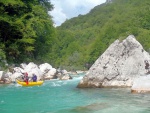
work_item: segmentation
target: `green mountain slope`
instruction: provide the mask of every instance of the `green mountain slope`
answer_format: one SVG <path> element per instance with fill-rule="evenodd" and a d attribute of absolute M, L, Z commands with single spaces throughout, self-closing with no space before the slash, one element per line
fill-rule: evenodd
<path fill-rule="evenodd" d="M 84 66 L 88 67 L 95 62 L 95 61 L 106 49 L 113 41 L 119 38 L 121 40 L 131 34 L 135 35 L 137 39 L 143 46 L 145 50 L 150 51 L 150 1 L 148 0 L 107 0 L 112 2 L 107 3 L 97 6 L 91 10 L 88 14 L 84 15 L 80 15 L 65 22 L 60 26 L 55 29 L 53 26 L 52 17 L 48 15 L 48 11 L 52 10 L 53 7 L 49 1 L 50 0 L 1 0 L 0 3 L 0 65 L 1 68 L 1 63 L 6 61 L 9 63 L 19 63 L 24 61 L 27 62 L 33 61 L 39 63 L 47 62 L 54 66 L 64 66 L 61 68 L 72 69 L 85 69 Z"/>
<path fill-rule="evenodd" d="M 57 59 L 56 63 L 54 64 L 58 66 L 60 65 L 64 65 L 68 67 L 80 67 L 85 65 L 92 64 L 106 49 L 114 40 L 119 39 L 121 40 L 131 34 L 135 35 L 138 41 L 143 45 L 146 50 L 149 50 L 150 46 L 150 1 L 148 0 L 112 0 L 112 3 L 107 3 L 97 6 L 88 13 L 89 14 L 83 15 L 79 15 L 79 16 L 65 21 L 61 26 L 57 27 L 57 37 L 58 41 L 53 47 L 53 49 L 55 53 L 55 58 L 50 57 L 52 60 Z M 54 53 L 49 54 L 52 56 Z"/>

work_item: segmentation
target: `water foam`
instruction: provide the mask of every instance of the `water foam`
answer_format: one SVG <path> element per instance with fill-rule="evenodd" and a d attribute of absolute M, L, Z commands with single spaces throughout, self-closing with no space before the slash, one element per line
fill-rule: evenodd
<path fill-rule="evenodd" d="M 59 84 L 54 82 L 53 81 L 51 86 L 57 87 L 58 86 L 62 86 Z"/>

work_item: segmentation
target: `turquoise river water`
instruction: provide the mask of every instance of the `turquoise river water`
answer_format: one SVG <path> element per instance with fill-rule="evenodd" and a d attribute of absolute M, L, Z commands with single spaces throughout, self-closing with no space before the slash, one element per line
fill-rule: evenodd
<path fill-rule="evenodd" d="M 101 89 L 95 88 L 97 89 L 91 89 L 87 88 L 83 89 L 76 88 L 77 85 L 82 78 L 82 75 L 78 75 L 77 77 L 73 77 L 73 79 L 64 81 L 57 80 L 45 81 L 43 85 L 42 86 L 26 87 L 19 86 L 18 84 L 5 85 L 1 85 L 0 88 L 0 113 L 150 113 L 150 94 L 132 94 L 130 93 L 130 89 L 110 88 Z"/>

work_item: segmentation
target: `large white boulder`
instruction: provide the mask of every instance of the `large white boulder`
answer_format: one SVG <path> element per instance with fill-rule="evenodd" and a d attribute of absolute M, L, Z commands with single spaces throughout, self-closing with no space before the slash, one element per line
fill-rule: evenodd
<path fill-rule="evenodd" d="M 31 62 L 25 67 L 24 71 L 27 72 L 31 71 L 33 69 L 38 68 L 38 66 L 32 62 Z"/>
<path fill-rule="evenodd" d="M 19 72 L 17 72 L 13 73 L 10 77 L 12 82 L 15 82 L 17 80 L 15 79 L 21 76 L 23 76 L 23 74 Z"/>
<path fill-rule="evenodd" d="M 39 67 L 43 74 L 48 72 L 48 71 L 52 69 L 52 66 L 50 64 L 46 63 L 39 65 Z"/>
<path fill-rule="evenodd" d="M 2 80 L 2 76 L 4 75 L 4 71 L 0 71 L 0 80 Z"/>
<path fill-rule="evenodd" d="M 3 84 L 11 83 L 11 77 L 12 73 L 8 72 L 7 73 L 3 71 L 0 71 L 0 83 L 5 83 Z"/>
<path fill-rule="evenodd" d="M 73 78 L 68 74 L 66 74 L 60 78 L 58 79 L 63 80 L 68 80 Z"/>
<path fill-rule="evenodd" d="M 65 70 L 62 70 L 62 74 L 66 74 L 64 75 L 68 74 L 67 70 L 63 69 Z"/>
<path fill-rule="evenodd" d="M 47 73 L 46 73 L 44 78 L 47 79 L 51 79 L 55 78 L 55 75 L 57 71 L 55 68 L 50 69 Z"/>
<path fill-rule="evenodd" d="M 137 41 L 133 35 L 129 35 L 125 40 L 121 41 L 117 40 L 109 46 L 109 47 L 96 61 L 89 70 L 87 74 L 86 74 L 80 82 L 77 87 L 121 87 L 131 87 L 135 78 L 139 77 L 139 76 L 144 74 L 147 70 L 145 68 L 145 62 L 143 61 L 148 60 L 146 61 L 150 62 L 150 56 L 143 48 L 141 44 Z"/>
<path fill-rule="evenodd" d="M 13 69 L 13 73 L 17 72 L 18 73 L 24 73 L 25 72 L 22 68 L 18 67 L 14 67 Z"/>
<path fill-rule="evenodd" d="M 50 69 L 48 73 L 49 73 L 50 76 L 54 76 L 56 74 L 56 70 L 57 69 L 53 68 L 51 69 Z"/>
<path fill-rule="evenodd" d="M 27 65 L 26 63 L 21 63 L 20 66 L 22 69 L 25 69 Z"/>
<path fill-rule="evenodd" d="M 5 76 L 9 78 L 13 75 L 12 74 L 11 72 L 6 72 Z"/>
<path fill-rule="evenodd" d="M 41 70 L 39 69 L 37 65 L 32 62 L 31 62 L 25 67 L 24 71 L 27 72 L 29 77 L 32 77 L 34 73 L 36 76 L 37 74 L 37 80 L 41 79 L 43 74 Z"/>
<path fill-rule="evenodd" d="M 131 92 L 134 93 L 139 93 L 150 92 L 150 75 L 144 75 L 142 76 L 141 76 L 135 79 L 133 83 L 133 86 L 131 88 Z"/>
<path fill-rule="evenodd" d="M 20 77 L 21 76 L 25 76 L 23 74 L 27 72 L 29 77 L 29 81 L 32 77 L 34 73 L 37 77 L 37 80 L 41 80 L 39 79 L 43 78 L 43 74 L 36 64 L 35 64 L 32 62 L 31 62 L 27 65 L 23 65 L 22 63 L 23 67 L 22 68 L 18 67 L 15 67 L 14 69 L 14 73 L 9 77 L 13 80 L 11 81 L 14 82 L 16 78 Z M 22 69 L 23 68 L 25 69 Z"/>

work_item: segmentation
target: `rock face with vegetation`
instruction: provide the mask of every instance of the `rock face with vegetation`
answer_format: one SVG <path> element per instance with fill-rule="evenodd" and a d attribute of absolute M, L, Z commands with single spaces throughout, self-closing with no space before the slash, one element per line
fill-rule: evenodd
<path fill-rule="evenodd" d="M 109 47 L 96 61 L 89 70 L 88 72 L 80 82 L 77 87 L 83 88 L 86 87 L 99 87 L 97 88 L 106 87 L 131 87 L 133 83 L 134 79 L 138 78 L 139 76 L 143 75 L 148 72 L 147 71 L 145 65 L 145 61 L 149 62 L 150 61 L 150 57 L 148 53 L 144 50 L 141 44 L 137 41 L 133 35 L 131 35 L 126 38 L 126 39 L 121 41 L 117 40 L 109 46 Z"/>

